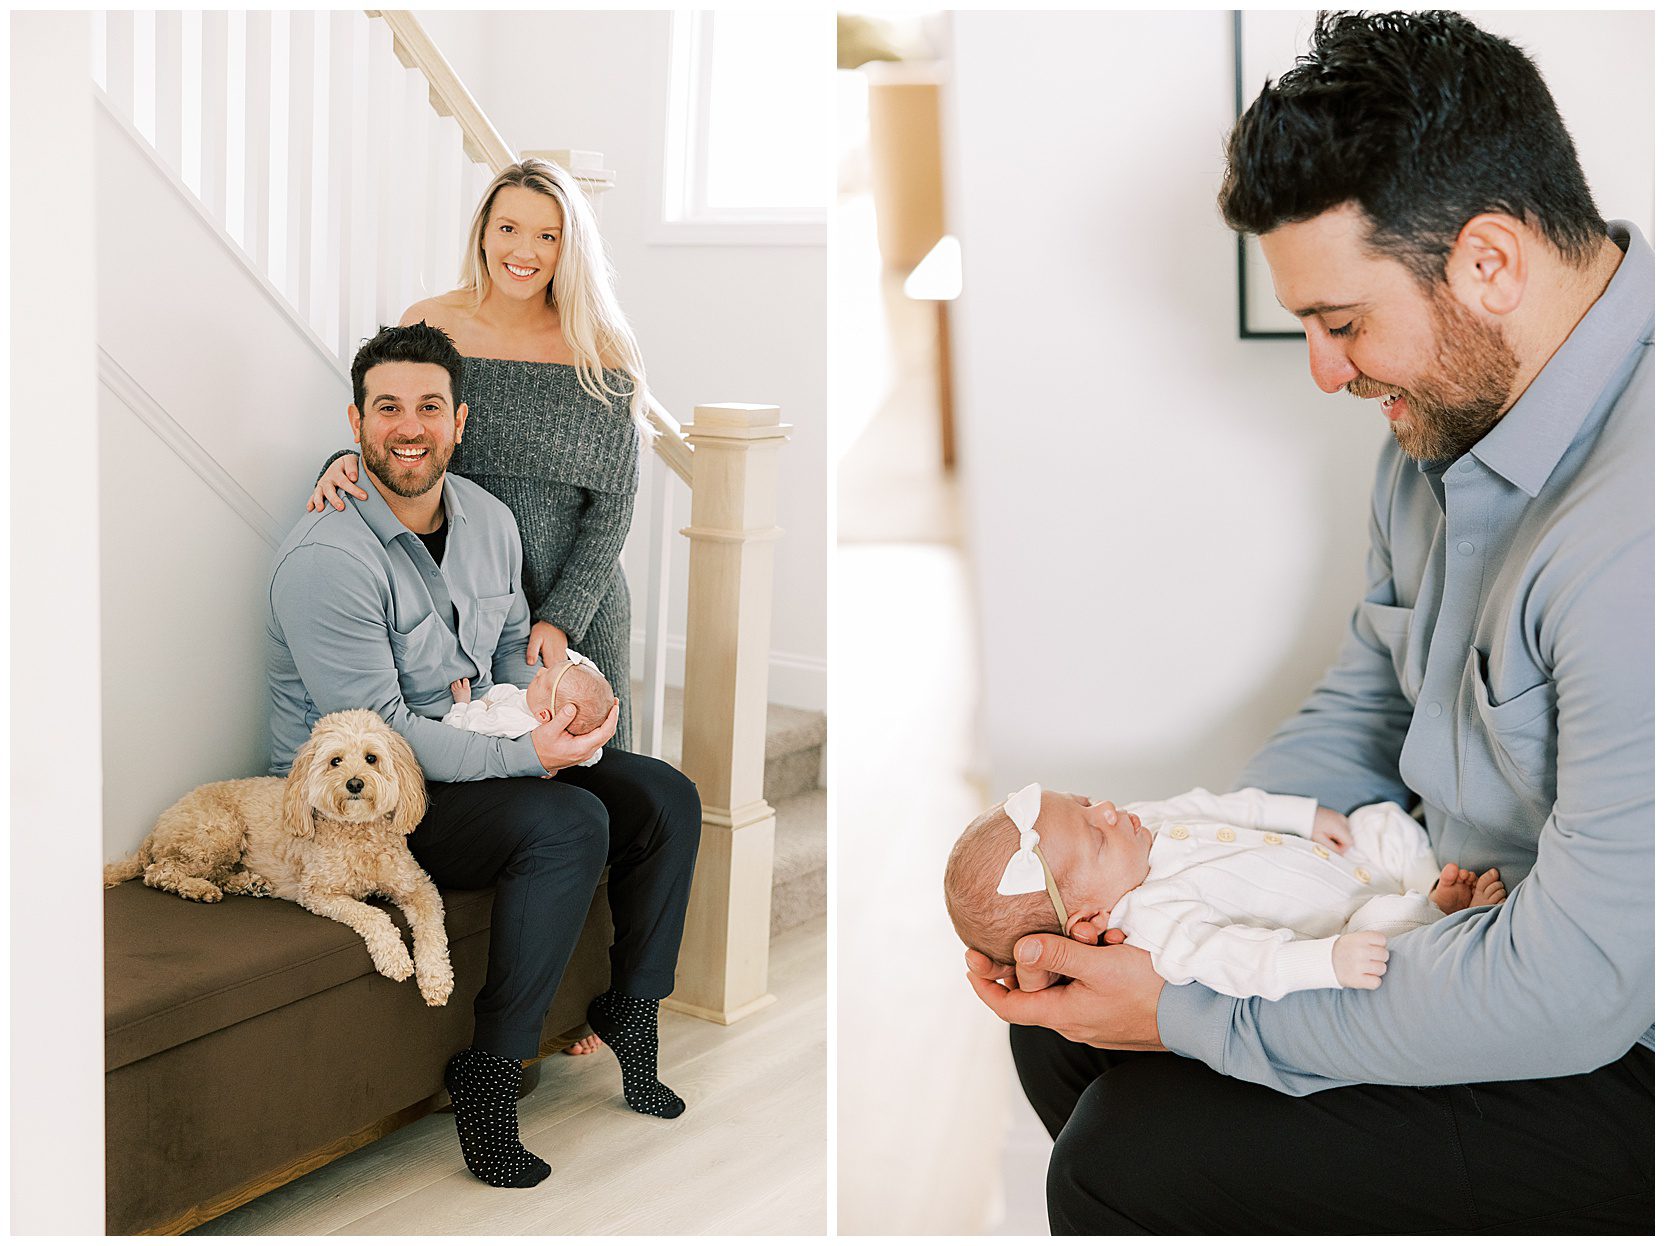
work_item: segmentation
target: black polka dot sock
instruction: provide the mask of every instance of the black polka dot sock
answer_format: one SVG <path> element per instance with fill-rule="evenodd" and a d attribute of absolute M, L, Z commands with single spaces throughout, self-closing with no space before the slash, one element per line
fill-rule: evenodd
<path fill-rule="evenodd" d="M 445 1069 L 444 1082 L 454 1104 L 454 1116 L 465 1164 L 476 1177 L 494 1187 L 521 1188 L 533 1187 L 551 1174 L 550 1166 L 521 1146 L 518 1126 L 517 1097 L 521 1082 L 521 1066 L 518 1060 L 471 1048 L 455 1054 Z"/>
<path fill-rule="evenodd" d="M 596 1033 L 616 1055 L 622 1069 L 624 1094 L 629 1106 L 637 1112 L 669 1119 L 682 1115 L 686 1105 L 683 1100 L 657 1079 L 658 1042 L 657 1031 L 659 1000 L 635 997 L 609 990 L 591 1002 L 587 1010 L 587 1019 Z"/>

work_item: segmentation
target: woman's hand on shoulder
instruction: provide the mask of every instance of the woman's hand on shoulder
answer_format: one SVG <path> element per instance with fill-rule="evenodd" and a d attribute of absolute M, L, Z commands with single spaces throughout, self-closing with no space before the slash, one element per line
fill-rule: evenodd
<path fill-rule="evenodd" d="M 340 496 L 340 492 L 345 492 L 363 500 L 367 499 L 368 493 L 357 484 L 359 472 L 359 457 L 355 454 L 346 454 L 334 460 L 317 483 L 306 507 L 307 511 L 322 513 L 328 504 L 338 511 L 344 510 L 345 503 Z"/>

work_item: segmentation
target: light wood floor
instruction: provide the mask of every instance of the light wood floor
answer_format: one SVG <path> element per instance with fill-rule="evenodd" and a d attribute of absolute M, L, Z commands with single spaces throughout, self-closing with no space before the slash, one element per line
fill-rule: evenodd
<path fill-rule="evenodd" d="M 618 1065 L 609 1054 L 547 1058 L 541 1084 L 520 1106 L 523 1143 L 555 1169 L 544 1183 L 530 1191 L 492 1189 L 466 1173 L 450 1114 L 430 1116 L 197 1229 L 196 1234 L 360 1235 L 521 1234 L 823 1234 L 826 1226 L 826 991 L 825 920 L 818 919 L 783 933 L 771 947 L 770 987 L 778 1002 L 753 1017 L 726 1028 L 665 1010 L 661 1016 L 661 1075 L 690 1105 L 682 1118 L 665 1122 L 631 1112 L 622 1101 Z"/>

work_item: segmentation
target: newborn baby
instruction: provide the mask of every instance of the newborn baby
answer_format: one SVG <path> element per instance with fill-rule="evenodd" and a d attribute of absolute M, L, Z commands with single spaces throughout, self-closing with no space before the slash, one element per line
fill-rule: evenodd
<path fill-rule="evenodd" d="M 570 648 L 566 662 L 549 669 L 540 669 L 525 692 L 511 683 L 492 684 L 480 699 L 473 700 L 470 681 L 462 678 L 451 684 L 454 704 L 441 721 L 450 726 L 492 736 L 518 737 L 553 719 L 556 713 L 567 704 L 575 704 L 576 712 L 565 732 L 580 736 L 598 728 L 611 712 L 614 698 L 612 689 L 593 662 Z M 602 756 L 601 750 L 579 765 L 594 765 Z"/>
<path fill-rule="evenodd" d="M 1253 788 L 1219 796 L 1199 788 L 1169 801 L 1116 805 L 1048 791 L 1033 784 L 973 820 L 951 852 L 944 881 L 950 916 L 965 945 L 1009 966 L 1017 939 L 1035 932 L 1058 932 L 1094 944 L 1112 930 L 1123 931 L 1126 943 L 1150 951 L 1155 971 L 1175 985 L 1198 981 L 1228 996 L 1276 999 L 1291 991 L 1327 987 L 1377 988 L 1387 965 L 1387 937 L 1464 909 L 1499 903 L 1506 893 L 1495 869 L 1477 877 L 1451 863 L 1439 869 L 1424 829 L 1393 803 L 1366 806 L 1346 817 L 1307 798 L 1271 795 Z"/>

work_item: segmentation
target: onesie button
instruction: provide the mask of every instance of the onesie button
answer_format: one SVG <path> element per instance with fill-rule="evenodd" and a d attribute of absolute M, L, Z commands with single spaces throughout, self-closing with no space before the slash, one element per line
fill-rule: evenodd
<path fill-rule="evenodd" d="M 1319 844 L 1313 844 L 1313 852 L 1319 857 L 1323 859 L 1328 859 L 1331 855 L 1329 851 Z"/>
<path fill-rule="evenodd" d="M 1265 844 L 1271 846 L 1278 846 L 1282 841 L 1282 836 L 1272 833 L 1266 833 L 1263 838 Z"/>
<path fill-rule="evenodd" d="M 1229 843 L 1236 841 L 1236 835 L 1235 831 L 1229 828 L 1220 828 L 1217 832 L 1216 837 L 1221 842 Z"/>
<path fill-rule="evenodd" d="M 1189 830 L 1184 826 L 1175 826 L 1169 830 L 1170 837 L 1176 840 L 1183 840 L 1189 838 Z"/>
<path fill-rule="evenodd" d="M 1371 880 L 1371 876 L 1367 870 L 1361 867 L 1355 869 L 1354 876 L 1360 883 L 1369 884 Z"/>

